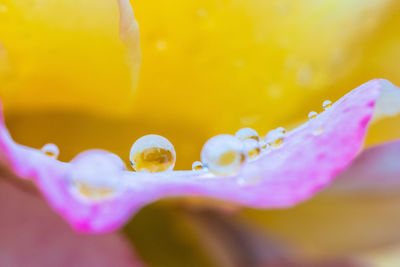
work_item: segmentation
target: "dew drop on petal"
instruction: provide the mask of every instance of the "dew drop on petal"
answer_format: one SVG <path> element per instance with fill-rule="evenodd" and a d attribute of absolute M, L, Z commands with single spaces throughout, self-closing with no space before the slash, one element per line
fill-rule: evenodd
<path fill-rule="evenodd" d="M 317 117 L 318 113 L 314 111 L 311 111 L 308 115 L 308 117 L 310 120 L 313 119 Z"/>
<path fill-rule="evenodd" d="M 322 105 L 325 110 L 331 107 L 332 106 L 332 102 L 329 100 L 325 100 Z"/>
<path fill-rule="evenodd" d="M 196 162 L 193 162 L 192 166 L 192 170 L 194 171 L 203 170 L 204 168 L 203 164 L 201 163 L 203 162 L 198 161 L 194 161 Z"/>
<path fill-rule="evenodd" d="M 277 127 L 279 128 L 275 129 L 283 134 L 285 134 L 286 133 L 286 129 L 283 127 Z"/>
<path fill-rule="evenodd" d="M 242 128 L 236 132 L 235 137 L 242 141 L 244 141 L 248 139 L 253 139 L 257 141 L 261 140 L 260 139 L 258 133 L 254 129 L 250 128 Z"/>
<path fill-rule="evenodd" d="M 42 152 L 46 155 L 53 158 L 57 159 L 59 155 L 59 149 L 56 145 L 52 143 L 47 143 L 49 144 L 44 145 L 41 149 Z"/>
<path fill-rule="evenodd" d="M 248 139 L 243 142 L 244 150 L 248 158 L 248 159 L 253 160 L 257 158 L 260 154 L 261 152 L 260 143 L 253 139 Z"/>
<path fill-rule="evenodd" d="M 100 150 L 88 150 L 75 157 L 71 162 L 73 166 L 69 174 L 69 179 L 71 183 L 71 190 L 78 196 L 86 200 L 97 201 L 107 199 L 114 196 L 119 191 L 118 183 L 121 176 L 121 172 L 126 169 L 123 161 L 116 155 L 106 151 Z"/>
<path fill-rule="evenodd" d="M 226 176 L 231 176 L 237 174 L 240 169 L 241 165 L 245 162 L 246 157 L 243 151 L 243 143 L 237 138 L 231 135 L 219 135 L 214 137 L 207 141 L 202 150 L 201 155 L 201 159 L 202 161 L 212 173 L 219 175 Z"/>
<path fill-rule="evenodd" d="M 281 131 L 277 129 L 276 129 L 269 131 L 265 138 L 265 142 L 267 143 L 269 147 L 273 148 L 277 148 L 283 145 L 284 141 L 285 134 Z"/>
<path fill-rule="evenodd" d="M 172 170 L 175 164 L 176 158 L 176 154 L 173 145 L 165 138 L 161 136 L 157 135 L 147 135 L 138 139 L 132 146 L 130 152 L 130 161 L 133 169 L 136 171 L 161 172 L 164 171 Z"/>
<path fill-rule="evenodd" d="M 268 145 L 266 141 L 264 140 L 260 140 L 259 145 L 262 151 L 264 151 L 268 149 Z"/>

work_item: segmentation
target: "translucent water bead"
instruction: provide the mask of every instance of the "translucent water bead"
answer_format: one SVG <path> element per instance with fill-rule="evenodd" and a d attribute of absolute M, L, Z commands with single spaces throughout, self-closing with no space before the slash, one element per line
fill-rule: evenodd
<path fill-rule="evenodd" d="M 132 146 L 130 152 L 130 160 L 132 168 L 137 171 L 159 172 L 163 171 L 172 170 L 175 164 L 176 158 L 176 154 L 173 145 L 165 138 L 161 136 L 157 135 L 147 135 L 138 139 Z"/>
<path fill-rule="evenodd" d="M 258 134 L 254 129 L 250 128 L 242 128 L 236 132 L 235 137 L 242 141 L 244 141 L 248 139 L 253 139 L 257 141 L 261 140 L 260 139 Z"/>
<path fill-rule="evenodd" d="M 279 129 L 276 129 L 269 131 L 265 138 L 265 142 L 267 143 L 269 147 L 273 148 L 277 148 L 283 145 L 284 141 L 285 134 L 278 128 Z"/>
<path fill-rule="evenodd" d="M 244 150 L 245 151 L 248 158 L 248 159 L 253 160 L 257 158 L 260 154 L 261 152 L 260 143 L 253 139 L 248 139 L 243 142 Z"/>
<path fill-rule="evenodd" d="M 324 110 L 325 110 L 331 107 L 332 106 L 332 102 L 329 100 L 325 100 L 322 105 Z"/>
<path fill-rule="evenodd" d="M 42 152 L 46 155 L 53 158 L 57 159 L 59 155 L 59 149 L 56 145 L 52 143 L 47 143 L 49 144 L 44 145 L 41 149 Z"/>
<path fill-rule="evenodd" d="M 219 175 L 226 176 L 230 176 L 235 175 L 239 171 L 241 166 L 245 161 L 246 157 L 243 151 L 243 143 L 239 139 L 234 136 L 230 135 L 219 135 L 214 137 L 207 141 L 202 150 L 201 155 L 201 159 L 202 161 L 212 173 Z"/>
<path fill-rule="evenodd" d="M 203 164 L 201 163 L 203 162 L 198 161 L 194 161 L 196 162 L 193 162 L 192 166 L 192 170 L 196 171 L 201 170 L 205 169 L 204 168 Z"/>
<path fill-rule="evenodd" d="M 314 111 L 311 111 L 308 115 L 308 117 L 310 120 L 313 119 L 317 117 L 318 113 Z"/>

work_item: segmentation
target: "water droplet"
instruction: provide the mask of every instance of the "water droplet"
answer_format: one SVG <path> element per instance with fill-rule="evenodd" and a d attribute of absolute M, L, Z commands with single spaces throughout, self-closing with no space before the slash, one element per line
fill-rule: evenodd
<path fill-rule="evenodd" d="M 236 132 L 235 137 L 242 141 L 244 141 L 248 139 L 253 139 L 257 141 L 261 140 L 260 139 L 258 133 L 254 129 L 250 128 L 242 128 Z"/>
<path fill-rule="evenodd" d="M 167 47 L 167 43 L 164 41 L 160 40 L 156 42 L 156 49 L 160 51 L 164 51 Z"/>
<path fill-rule="evenodd" d="M 260 140 L 259 144 L 262 151 L 264 151 L 268 149 L 268 145 L 266 141 L 264 140 Z"/>
<path fill-rule="evenodd" d="M 133 169 L 137 171 L 159 172 L 163 171 L 172 170 L 175 164 L 176 158 L 176 154 L 173 145 L 165 138 L 161 136 L 157 135 L 147 135 L 140 138 L 135 142 L 131 148 L 130 153 L 130 161 Z"/>
<path fill-rule="evenodd" d="M 201 163 L 203 162 L 198 161 L 194 161 L 196 162 L 193 162 L 192 166 L 192 170 L 196 171 L 201 170 L 205 169 L 204 168 L 203 164 Z"/>
<path fill-rule="evenodd" d="M 259 142 L 253 139 L 246 139 L 243 144 L 245 153 L 247 154 L 248 159 L 253 160 L 257 158 L 260 155 L 261 151 L 260 145 Z"/>
<path fill-rule="evenodd" d="M 286 132 L 286 129 L 283 127 L 279 127 L 275 129 L 283 134 L 287 133 Z"/>
<path fill-rule="evenodd" d="M 116 155 L 106 151 L 100 150 L 89 150 L 79 154 L 70 162 L 73 166 L 68 176 L 70 181 L 71 189 L 78 197 L 91 200 L 91 201 L 102 200 L 112 197 L 118 192 L 119 186 L 119 181 L 121 177 L 121 173 L 126 169 L 123 161 Z"/>
<path fill-rule="evenodd" d="M 231 176 L 237 174 L 240 169 L 241 165 L 245 162 L 246 157 L 243 152 L 243 143 L 237 138 L 231 135 L 219 135 L 214 137 L 207 141 L 202 150 L 201 155 L 201 159 L 202 161 L 212 173 L 219 175 L 226 176 Z"/>
<path fill-rule="evenodd" d="M 277 148 L 283 145 L 284 141 L 284 138 L 285 134 L 277 129 L 269 131 L 265 138 L 265 142 L 271 147 L 273 148 Z"/>
<path fill-rule="evenodd" d="M 313 119 L 317 117 L 318 113 L 314 111 L 311 111 L 308 115 L 308 117 L 310 120 Z"/>
<path fill-rule="evenodd" d="M 53 158 L 57 159 L 59 155 L 59 149 L 56 144 L 51 143 L 47 143 L 49 144 L 44 145 L 41 149 L 42 152 L 48 156 Z"/>
<path fill-rule="evenodd" d="M 332 102 L 329 100 L 325 100 L 322 105 L 325 110 L 331 107 L 332 106 Z"/>
<path fill-rule="evenodd" d="M 323 132 L 324 128 L 324 126 L 323 128 L 322 126 L 318 128 L 313 131 L 314 136 L 315 135 L 319 135 Z"/>

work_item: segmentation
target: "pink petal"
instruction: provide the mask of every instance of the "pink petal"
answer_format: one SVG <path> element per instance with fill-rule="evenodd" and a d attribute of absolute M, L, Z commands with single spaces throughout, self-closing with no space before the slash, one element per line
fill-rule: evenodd
<path fill-rule="evenodd" d="M 392 194 L 398 194 L 400 187 L 400 140 L 390 142 L 369 148 L 362 153 L 352 164 L 350 168 L 347 169 L 339 175 L 334 183 L 324 193 L 347 194 L 364 193 L 370 195 L 383 194 L 387 195 Z"/>
<path fill-rule="evenodd" d="M 81 235 L 73 232 L 68 225 L 52 212 L 43 199 L 40 198 L 35 195 L 30 195 L 0 181 L 0 266 L 14 267 L 15 266 L 45 267 L 50 266 L 94 266 L 98 267 L 105 266 L 144 266 L 135 257 L 132 247 L 122 234 L 115 233 L 111 234 L 94 236 L 86 235 Z"/>
<path fill-rule="evenodd" d="M 278 208 L 291 206 L 311 197 L 317 192 L 328 185 L 337 174 L 348 166 L 361 150 L 368 125 L 373 115 L 377 101 L 385 103 L 382 99 L 387 95 L 397 97 L 400 93 L 399 89 L 386 80 L 373 80 L 352 91 L 336 102 L 333 106 L 306 123 L 286 134 L 283 146 L 263 154 L 257 160 L 244 164 L 239 175 L 232 177 L 218 177 L 203 171 L 180 171 L 157 173 L 149 173 L 131 172 L 124 170 L 117 157 L 102 151 L 90 151 L 69 163 L 63 163 L 47 157 L 39 151 L 16 144 L 11 139 L 3 123 L 0 129 L 0 150 L 2 155 L 18 176 L 25 178 L 33 179 L 55 211 L 62 215 L 76 230 L 87 232 L 107 232 L 118 228 L 143 206 L 164 197 L 190 195 L 204 196 L 233 202 L 248 206 L 262 208 Z M 112 188 L 116 194 L 99 199 L 86 199 L 77 194 L 74 184 L 77 180 L 101 188 Z M 378 107 L 379 115 L 393 115 L 393 109 Z"/>

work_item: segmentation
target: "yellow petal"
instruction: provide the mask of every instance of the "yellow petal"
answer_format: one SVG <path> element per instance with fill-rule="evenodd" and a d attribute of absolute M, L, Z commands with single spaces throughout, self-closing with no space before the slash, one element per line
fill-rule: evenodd
<path fill-rule="evenodd" d="M 12 68 L 12 82 L 3 88 L 3 79 L 0 91 L 6 108 L 24 110 L 56 108 L 61 109 L 79 109 L 107 113 L 122 113 L 130 110 L 132 102 L 134 85 L 137 79 L 140 56 L 138 41 L 138 29 L 128 2 L 120 1 L 124 8 L 121 14 L 121 42 L 119 34 L 120 17 L 117 0 L 64 0 L 60 1 L 40 0 L 36 1 L 26 0 L 15 1 L 11 0 L 0 0 L 0 34 L 2 42 L 7 51 L 9 61 Z"/>
<path fill-rule="evenodd" d="M 375 33 L 392 7 L 393 1 L 316 1 L 311 0 L 299 1 L 192 1 L 164 0 L 155 3 L 144 0 L 135 0 L 135 11 L 140 24 L 144 61 L 138 95 L 135 102 L 136 114 L 156 120 L 164 121 L 170 119 L 185 121 L 194 121 L 210 130 L 210 134 L 235 131 L 243 126 L 255 127 L 262 133 L 279 123 L 305 118 L 311 109 L 322 109 L 322 101 L 326 98 L 334 100 L 361 83 L 359 76 L 365 81 L 373 77 L 367 72 L 356 72 L 367 55 L 363 53 L 367 42 Z"/>

